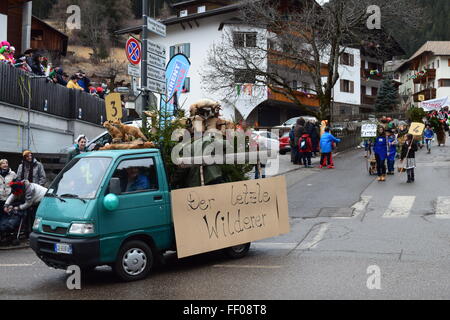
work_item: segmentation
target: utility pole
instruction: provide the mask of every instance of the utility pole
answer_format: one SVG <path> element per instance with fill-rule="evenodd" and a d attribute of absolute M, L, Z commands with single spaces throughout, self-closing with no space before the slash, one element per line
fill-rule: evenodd
<path fill-rule="evenodd" d="M 148 31 L 147 26 L 149 10 L 149 0 L 142 0 L 143 17 L 142 36 L 142 50 L 141 54 L 142 58 L 141 63 L 141 88 L 143 89 L 142 93 L 143 97 L 143 107 L 144 111 L 148 106 L 149 98 L 148 86 L 147 69 L 148 62 L 147 58 L 148 42 Z"/>

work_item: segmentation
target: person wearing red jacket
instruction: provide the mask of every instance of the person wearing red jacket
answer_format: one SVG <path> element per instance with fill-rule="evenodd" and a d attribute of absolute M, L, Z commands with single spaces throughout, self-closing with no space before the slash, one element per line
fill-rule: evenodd
<path fill-rule="evenodd" d="M 312 168 L 312 164 L 311 159 L 312 157 L 313 147 L 311 138 L 309 134 L 303 134 L 299 140 L 298 145 L 300 157 L 300 164 L 302 164 L 307 168 Z"/>

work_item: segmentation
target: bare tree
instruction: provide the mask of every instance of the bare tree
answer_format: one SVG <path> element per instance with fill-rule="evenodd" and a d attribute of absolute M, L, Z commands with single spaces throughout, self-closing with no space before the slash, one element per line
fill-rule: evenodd
<path fill-rule="evenodd" d="M 246 0 L 242 2 L 239 18 L 229 22 L 224 28 L 222 40 L 211 48 L 208 56 L 207 67 L 203 73 L 203 87 L 209 91 L 221 94 L 223 98 L 229 100 L 236 96 L 236 84 L 249 81 L 262 90 L 267 87 L 271 91 L 285 96 L 307 114 L 313 114 L 322 119 L 329 119 L 334 87 L 340 78 L 339 69 L 340 59 L 348 48 L 362 48 L 383 59 L 390 55 L 391 48 L 398 44 L 388 31 L 401 24 L 403 28 L 415 28 L 418 23 L 417 17 L 421 16 L 421 10 L 410 0 L 333 0 L 321 6 L 313 0 L 284 0 L 280 1 L 266 0 L 252 1 Z M 292 80 L 308 78 L 315 88 L 308 88 L 315 93 L 320 102 L 320 108 L 316 113 L 303 104 L 296 88 L 292 86 Z M 368 30 L 367 21 L 373 17 L 373 12 L 368 11 L 369 6 L 377 5 L 381 10 L 382 30 Z M 243 31 L 247 34 L 253 31 L 258 35 L 256 40 L 246 35 L 242 38 Z"/>

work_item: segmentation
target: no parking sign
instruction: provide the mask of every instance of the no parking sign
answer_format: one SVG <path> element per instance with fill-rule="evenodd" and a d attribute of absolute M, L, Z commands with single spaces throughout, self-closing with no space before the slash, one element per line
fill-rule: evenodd
<path fill-rule="evenodd" d="M 136 39 L 132 37 L 130 37 L 127 42 L 126 45 L 126 54 L 127 58 L 131 64 L 135 65 L 139 65 L 141 61 L 141 46 L 140 42 Z"/>

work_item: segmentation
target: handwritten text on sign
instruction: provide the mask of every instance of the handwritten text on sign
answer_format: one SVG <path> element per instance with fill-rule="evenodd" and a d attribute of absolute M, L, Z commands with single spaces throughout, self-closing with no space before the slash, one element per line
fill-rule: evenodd
<path fill-rule="evenodd" d="M 286 188 L 286 183 L 284 177 L 232 183 L 203 187 L 177 190 L 172 192 L 172 204 L 178 256 L 180 258 L 225 248 L 280 235 L 289 232 L 288 211 Z"/>

